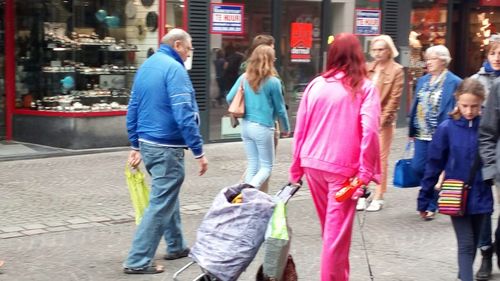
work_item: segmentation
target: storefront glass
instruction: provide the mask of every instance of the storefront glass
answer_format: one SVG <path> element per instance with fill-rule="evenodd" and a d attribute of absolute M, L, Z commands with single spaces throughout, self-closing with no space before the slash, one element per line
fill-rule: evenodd
<path fill-rule="evenodd" d="M 148 49 L 157 45 L 157 36 L 158 10 L 156 4 L 145 6 L 148 1 L 141 4 L 126 0 L 88 1 L 79 0 L 69 1 L 50 0 L 42 1 L 23 1 L 17 0 L 16 8 L 16 108 L 57 112 L 85 112 L 122 111 L 126 110 L 133 78 L 137 68 L 148 55 Z"/>
<path fill-rule="evenodd" d="M 414 84 L 416 80 L 424 74 L 425 68 L 425 64 L 423 54 L 428 47 L 441 44 L 446 45 L 447 19 L 447 13 L 448 5 L 446 0 L 437 0 L 431 1 L 413 0 L 411 15 L 411 30 L 409 36 L 409 42 L 411 54 L 409 72 L 411 78 L 409 82 Z"/>
<path fill-rule="evenodd" d="M 295 116 L 300 100 L 301 94 L 308 82 L 312 80 L 320 71 L 320 27 L 321 1 L 297 1 L 287 0 L 282 2 L 282 11 L 279 34 L 281 34 L 280 45 L 275 47 L 281 63 L 277 67 L 283 81 L 285 100 L 289 108 L 288 112 L 292 128 L 295 124 Z M 244 33 L 235 35 L 225 34 L 211 34 L 211 72 L 210 95 L 211 100 L 210 109 L 210 140 L 230 139 L 239 137 L 240 128 L 231 129 L 229 119 L 226 115 L 228 105 L 225 101 L 225 96 L 237 78 L 239 66 L 246 58 L 246 52 L 252 39 L 258 34 L 271 34 L 272 19 L 271 14 L 271 1 L 248 1 L 228 1 L 229 3 L 242 4 L 244 9 Z M 212 1 L 212 4 L 223 4 L 227 1 Z M 303 38 L 307 42 L 304 46 Z"/>
<path fill-rule="evenodd" d="M 239 137 L 240 127 L 233 129 L 230 125 L 229 117 L 226 116 L 228 106 L 225 100 L 225 96 L 238 77 L 241 63 L 246 59 L 246 51 L 249 47 L 252 40 L 256 35 L 263 34 L 271 34 L 271 0 L 251 1 L 252 0 L 238 1 L 232 0 L 230 1 L 213 1 L 212 4 L 223 4 L 227 2 L 234 4 L 239 4 L 233 9 L 242 9 L 244 14 L 243 21 L 243 33 L 239 34 L 229 34 L 230 32 L 219 34 L 211 33 L 210 42 L 211 42 L 210 67 L 210 91 L 209 140 L 231 139 Z"/>
<path fill-rule="evenodd" d="M 184 0 L 167 0 L 166 3 L 166 31 L 167 33 L 169 28 L 175 28 L 173 27 L 183 28 L 184 26 L 183 18 L 185 9 L 185 5 Z"/>
<path fill-rule="evenodd" d="M 472 9 L 469 15 L 469 36 L 470 40 L 466 52 L 466 57 L 468 58 L 468 62 L 465 66 L 466 75 L 471 75 L 477 72 L 486 58 L 486 55 L 484 51 L 489 42 L 488 38 L 492 35 L 500 31 L 500 7 L 494 6 L 480 6 L 478 5 Z"/>
<path fill-rule="evenodd" d="M 280 47 L 282 59 L 282 76 L 285 86 L 285 99 L 289 108 L 288 112 L 292 129 L 294 128 L 296 115 L 301 96 L 307 84 L 320 72 L 321 32 L 320 28 L 321 18 L 321 1 L 295 1 L 289 0 L 283 2 L 284 6 L 283 13 L 281 17 L 281 45 Z"/>

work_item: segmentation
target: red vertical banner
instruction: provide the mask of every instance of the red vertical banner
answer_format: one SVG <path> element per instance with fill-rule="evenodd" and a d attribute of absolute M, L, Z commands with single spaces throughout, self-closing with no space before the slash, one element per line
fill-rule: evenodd
<path fill-rule="evenodd" d="M 12 140 L 13 133 L 12 126 L 13 113 L 15 108 L 15 75 L 16 71 L 15 50 L 15 0 L 6 0 L 4 8 L 4 25 L 5 31 L 4 35 L 5 49 L 5 117 L 6 133 L 5 135 L 7 140 Z"/>
<path fill-rule="evenodd" d="M 290 56 L 291 62 L 303 63 L 307 63 L 311 61 L 311 52 L 313 37 L 313 23 L 305 23 L 291 22 L 290 47 Z"/>
<path fill-rule="evenodd" d="M 158 44 L 161 44 L 161 41 L 163 37 L 168 31 L 166 31 L 166 9 L 167 9 L 165 1 L 167 0 L 160 0 L 159 5 L 159 10 L 158 29 Z"/>

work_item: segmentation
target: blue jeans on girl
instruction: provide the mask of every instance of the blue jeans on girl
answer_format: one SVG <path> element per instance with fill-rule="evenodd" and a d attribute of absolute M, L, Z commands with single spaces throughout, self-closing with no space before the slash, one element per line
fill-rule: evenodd
<path fill-rule="evenodd" d="M 268 127 L 255 122 L 248 121 L 244 119 L 242 121 L 242 138 L 247 158 L 248 165 L 244 182 L 253 186 L 259 188 L 266 179 L 270 176 L 274 160 L 274 127 Z"/>
<path fill-rule="evenodd" d="M 480 233 L 484 220 L 488 217 L 487 214 L 476 214 L 474 215 L 467 215 L 459 217 L 451 217 L 451 219 L 457 239 L 458 249 L 458 256 L 459 278 L 462 281 L 474 281 L 473 274 L 473 264 L 476 253 L 480 235 Z"/>

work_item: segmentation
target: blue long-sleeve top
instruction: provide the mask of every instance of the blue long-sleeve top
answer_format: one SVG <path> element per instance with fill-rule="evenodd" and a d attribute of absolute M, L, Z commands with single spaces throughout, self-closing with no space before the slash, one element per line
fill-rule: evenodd
<path fill-rule="evenodd" d="M 428 148 L 428 161 L 425 170 L 424 178 L 421 182 L 422 187 L 419 193 L 418 200 L 418 211 L 425 211 L 433 197 L 434 192 L 434 188 L 442 171 L 445 171 L 445 179 L 455 179 L 467 182 L 470 174 L 470 171 L 474 161 L 478 154 L 478 131 L 480 119 L 479 117 L 469 121 L 462 117 L 457 120 L 450 118 L 441 123 L 438 127 Z M 483 181 L 482 175 L 480 166 L 476 172 L 474 181 L 469 191 L 467 199 L 466 214 L 477 214 L 492 213 L 493 209 L 493 199 L 491 186 Z"/>
<path fill-rule="evenodd" d="M 254 91 L 245 78 L 243 83 L 245 106 L 245 112 L 244 119 L 250 121 L 269 127 L 274 127 L 274 122 L 278 117 L 282 131 L 290 132 L 290 125 L 282 92 L 282 86 L 280 80 L 276 77 L 270 77 L 261 84 L 257 92 Z M 241 84 L 241 82 L 245 74 L 243 74 L 236 81 L 226 98 L 228 103 L 231 103 Z"/>

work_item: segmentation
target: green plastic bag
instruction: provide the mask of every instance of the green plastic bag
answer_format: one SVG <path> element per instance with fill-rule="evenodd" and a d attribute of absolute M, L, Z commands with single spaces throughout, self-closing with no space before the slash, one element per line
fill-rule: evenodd
<path fill-rule="evenodd" d="M 145 181 L 145 177 L 138 167 L 132 172 L 128 164 L 125 170 L 126 179 L 131 199 L 135 213 L 135 222 L 138 226 L 140 222 L 149 203 L 149 194 L 150 190 Z"/>
<path fill-rule="evenodd" d="M 286 204 L 282 201 L 278 201 L 275 206 L 273 214 L 268 224 L 265 237 L 264 247 L 265 251 L 264 252 L 263 273 L 266 278 L 274 278 L 274 280 L 281 280 L 287 263 L 290 246 L 291 230 L 287 223 L 286 210 Z"/>
<path fill-rule="evenodd" d="M 267 238 L 272 238 L 285 240 L 289 240 L 286 213 L 286 206 L 284 202 L 278 201 L 274 209 L 273 214 L 270 221 L 268 225 L 268 229 L 266 230 L 266 234 Z"/>

